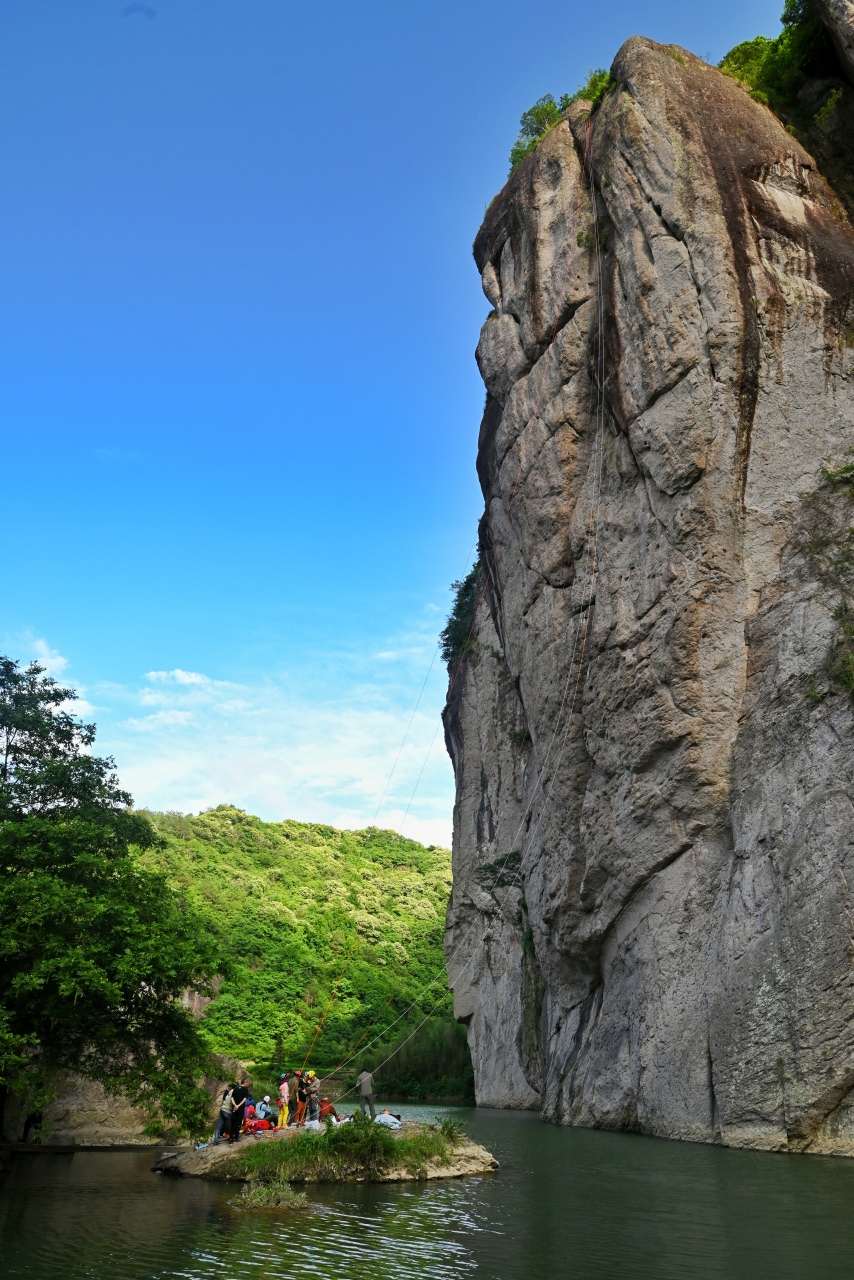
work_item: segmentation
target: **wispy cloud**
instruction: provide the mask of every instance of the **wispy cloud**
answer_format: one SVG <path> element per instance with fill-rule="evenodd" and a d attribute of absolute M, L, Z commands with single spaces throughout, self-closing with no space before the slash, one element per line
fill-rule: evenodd
<path fill-rule="evenodd" d="M 232 681 L 181 668 L 149 671 L 135 683 L 102 682 L 87 692 L 97 705 L 97 752 L 115 757 L 120 777 L 139 805 L 193 812 L 227 801 L 272 821 L 288 817 L 353 828 L 372 824 L 431 659 L 436 641 L 418 633 L 394 636 L 382 655 L 396 655 L 394 665 L 377 655 L 325 654 L 311 673 L 272 674 Z M 433 741 L 443 698 L 444 673 L 436 661 L 376 820 L 379 825 L 399 830 L 431 742 L 433 747 L 405 821 L 404 833 L 430 844 L 450 844 L 454 781 L 440 733 Z M 28 638 L 24 648 L 69 683 L 74 684 L 71 663 L 45 641 Z M 78 700 L 70 708 L 86 717 L 96 708 L 87 700 Z"/>
<path fill-rule="evenodd" d="M 44 638 L 32 638 L 30 645 L 31 651 L 34 658 L 46 669 L 47 673 L 55 678 L 60 677 L 69 665 L 68 659 L 52 648 Z"/>

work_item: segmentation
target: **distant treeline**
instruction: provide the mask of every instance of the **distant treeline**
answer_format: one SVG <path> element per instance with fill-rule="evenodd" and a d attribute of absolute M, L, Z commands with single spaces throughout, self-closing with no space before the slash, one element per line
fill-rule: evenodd
<path fill-rule="evenodd" d="M 297 822 L 266 823 L 231 806 L 221 806 L 195 817 L 173 813 L 146 813 L 161 838 L 144 856 L 145 865 L 160 872 L 205 923 L 229 969 L 215 1000 L 207 1009 L 199 1027 L 213 1050 L 285 1070 L 301 1067 L 311 1047 L 310 1064 L 323 1073 L 334 1070 L 355 1051 L 358 1063 L 378 1064 L 430 1014 L 430 1020 L 381 1072 L 376 1085 L 384 1091 L 418 1097 L 439 1095 L 472 1096 L 472 1073 L 464 1030 L 455 1024 L 444 969 L 443 941 L 445 913 L 451 884 L 450 852 L 374 828 L 353 832 Z M 443 991 L 448 993 L 437 1011 L 430 1013 Z"/>

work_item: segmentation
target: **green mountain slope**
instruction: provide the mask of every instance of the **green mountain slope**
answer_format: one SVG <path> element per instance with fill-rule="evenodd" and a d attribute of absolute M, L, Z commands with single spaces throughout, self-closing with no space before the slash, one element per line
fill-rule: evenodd
<path fill-rule="evenodd" d="M 374 828 L 353 832 L 297 822 L 266 823 L 229 805 L 196 816 L 148 813 L 163 841 L 143 857 L 146 864 L 159 870 L 191 900 L 218 941 L 231 967 L 217 998 L 206 1010 L 202 1025 L 213 1049 L 247 1060 L 291 1067 L 301 1066 L 341 972 L 345 970 L 311 1054 L 311 1065 L 324 1070 L 336 1068 L 362 1037 L 358 1056 L 375 1065 L 433 1011 L 429 1022 L 381 1074 L 385 1091 L 424 1094 L 471 1092 L 471 1071 L 464 1031 L 453 1022 L 442 948 L 445 914 L 451 883 L 451 853 Z"/>

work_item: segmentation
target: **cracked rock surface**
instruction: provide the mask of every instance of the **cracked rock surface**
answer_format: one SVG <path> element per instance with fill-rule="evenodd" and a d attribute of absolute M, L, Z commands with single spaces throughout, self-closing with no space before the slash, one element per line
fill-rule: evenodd
<path fill-rule="evenodd" d="M 684 50 L 632 37 L 611 68 L 617 83 L 593 113 L 579 102 L 518 168 L 488 210 L 473 249 L 493 311 L 483 326 L 476 356 L 488 392 L 477 457 L 485 504 L 480 537 L 486 587 L 473 649 L 453 687 L 444 725 L 456 776 L 454 878 L 445 949 L 457 1016 L 467 1024 L 480 1105 L 538 1108 L 549 1120 L 741 1146 L 854 1154 L 854 718 L 848 694 L 807 697 L 835 631 L 833 598 L 791 543 L 801 492 L 816 488 L 822 467 L 854 444 L 854 235 L 843 207 L 796 140 L 737 84 Z"/>

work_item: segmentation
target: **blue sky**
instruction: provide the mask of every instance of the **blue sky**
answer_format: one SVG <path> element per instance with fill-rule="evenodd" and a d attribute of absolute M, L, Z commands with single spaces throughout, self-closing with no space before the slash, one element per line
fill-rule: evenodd
<path fill-rule="evenodd" d="M 591 66 L 608 66 L 621 41 L 635 32 L 682 45 L 716 62 L 738 40 L 779 31 L 780 0 L 550 6 L 537 11 L 504 1 L 296 5 L 277 0 L 4 0 L 0 10 L 0 426 L 5 478 L 0 643 L 15 658 L 39 657 L 77 689 L 137 803 L 189 811 L 228 800 L 272 820 L 287 816 L 351 827 L 370 824 L 428 668 L 449 601 L 448 583 L 463 573 L 482 505 L 473 464 L 483 395 L 472 353 L 487 309 L 469 248 L 485 207 L 503 184 L 520 113 L 544 92 L 572 91 Z M 436 660 L 378 821 L 399 827 L 436 726 L 447 680 Z M 449 843 L 454 782 L 439 734 L 406 819 L 407 835 Z"/>

